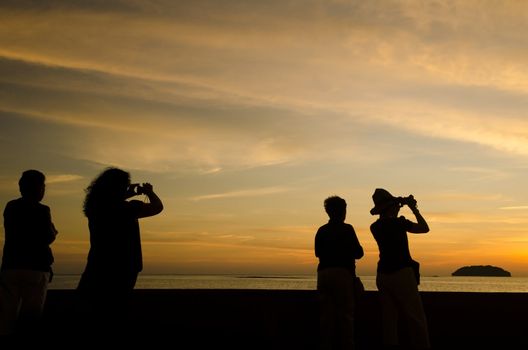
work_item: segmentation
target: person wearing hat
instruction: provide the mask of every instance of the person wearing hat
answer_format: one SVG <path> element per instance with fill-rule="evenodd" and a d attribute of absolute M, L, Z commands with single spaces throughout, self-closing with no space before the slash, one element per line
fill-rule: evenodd
<path fill-rule="evenodd" d="M 383 343 L 388 349 L 396 348 L 401 345 L 398 336 L 398 322 L 400 318 L 407 327 L 408 341 L 411 349 L 429 349 L 430 345 L 427 322 L 418 288 L 419 280 L 418 263 L 412 259 L 409 248 L 407 233 L 421 234 L 429 232 L 429 227 L 426 221 L 417 208 L 417 203 L 413 196 L 405 197 L 394 197 L 386 189 L 377 188 L 372 197 L 375 205 L 369 213 L 380 216 L 371 226 L 370 229 L 377 243 L 379 250 L 376 284 L 379 291 L 380 301 L 382 311 Z M 406 204 L 416 218 L 416 222 L 411 221 L 402 216 L 398 217 L 399 209 Z"/>
<path fill-rule="evenodd" d="M 319 261 L 317 269 L 317 288 L 320 299 L 320 349 L 354 349 L 354 320 L 356 289 L 362 287 L 355 273 L 355 260 L 363 257 L 364 253 L 353 227 L 345 222 L 347 205 L 345 200 L 337 196 L 332 196 L 325 199 L 324 208 L 329 217 L 329 221 L 318 229 L 315 238 L 315 254 Z"/>

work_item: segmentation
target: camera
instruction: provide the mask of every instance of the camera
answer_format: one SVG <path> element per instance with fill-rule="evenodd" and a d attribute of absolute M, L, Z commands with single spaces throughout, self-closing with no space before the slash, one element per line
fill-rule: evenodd
<path fill-rule="evenodd" d="M 137 184 L 131 184 L 129 187 L 129 192 L 134 195 L 139 195 L 144 194 L 144 190 L 142 186 L 140 184 L 136 183 Z"/>
<path fill-rule="evenodd" d="M 406 197 L 397 197 L 398 203 L 400 206 L 401 207 L 405 205 L 412 207 L 412 206 L 416 206 L 416 200 L 415 200 L 413 195 L 410 195 Z"/>

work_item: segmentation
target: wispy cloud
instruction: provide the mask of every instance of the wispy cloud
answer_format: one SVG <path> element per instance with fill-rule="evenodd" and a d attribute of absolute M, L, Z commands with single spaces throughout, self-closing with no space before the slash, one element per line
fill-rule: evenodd
<path fill-rule="evenodd" d="M 469 225 L 464 228 L 465 231 L 478 231 L 482 230 L 482 225 L 486 225 L 488 229 L 493 226 L 495 231 L 491 233 L 489 231 L 487 235 L 503 234 L 501 232 L 507 231 L 510 229 L 505 227 L 500 227 L 500 225 L 510 225 L 524 231 L 525 230 L 524 225 L 528 224 L 528 217 L 522 216 L 504 215 L 500 212 L 492 214 L 486 213 L 481 210 L 474 210 L 476 211 L 454 212 L 434 212 L 428 213 L 428 221 L 438 226 L 448 227 L 454 224 L 461 225 Z M 462 228 L 459 228 L 454 231 L 463 232 Z"/>
<path fill-rule="evenodd" d="M 511 206 L 501 207 L 498 209 L 503 210 L 528 210 L 528 205 L 521 205 L 519 206 Z"/>
<path fill-rule="evenodd" d="M 291 188 L 281 187 L 269 187 L 265 188 L 261 188 L 242 190 L 235 191 L 222 193 L 213 194 L 197 196 L 191 198 L 191 200 L 198 201 L 206 200 L 223 199 L 229 198 L 252 197 L 265 196 L 275 194 L 287 192 L 292 190 Z"/>
<path fill-rule="evenodd" d="M 76 181 L 84 179 L 84 177 L 79 175 L 71 174 L 61 174 L 57 175 L 49 175 L 46 177 L 46 181 L 48 184 L 52 184 L 69 182 Z"/>
<path fill-rule="evenodd" d="M 429 194 L 427 197 L 428 200 L 438 202 L 438 201 L 454 203 L 467 202 L 488 202 L 488 203 L 501 201 L 505 199 L 505 197 L 503 194 L 495 193 L 475 193 L 456 191 L 458 192 L 448 191 L 444 191 L 446 192 Z"/>
<path fill-rule="evenodd" d="M 55 96 L 65 102 L 59 107 L 47 99 L 17 102 L 10 96 L 4 100 L 0 108 L 55 122 L 106 129 L 135 134 L 166 135 L 162 145 L 174 143 L 170 138 L 179 137 L 180 149 L 190 149 L 198 155 L 204 150 L 184 139 L 190 135 L 226 144 L 231 135 L 226 130 L 239 131 L 240 124 L 222 115 L 214 125 L 219 137 L 214 138 L 196 116 L 172 101 L 196 103 L 200 101 L 230 103 L 234 106 L 280 108 L 300 113 L 313 113 L 326 120 L 326 114 L 346 116 L 340 123 L 358 123 L 386 125 L 428 137 L 461 141 L 490 147 L 504 152 L 524 155 L 528 154 L 528 140 L 522 130 L 528 130 L 522 105 L 504 91 L 511 91 L 522 102 L 528 90 L 528 74 L 524 70 L 525 61 L 516 46 L 527 41 L 514 30 L 523 20 L 512 9 L 521 10 L 524 6 L 507 2 L 493 10 L 474 2 L 457 3 L 470 17 L 463 22 L 449 3 L 425 6 L 420 2 L 391 2 L 382 6 L 376 3 L 328 3 L 323 6 L 315 0 L 306 4 L 274 2 L 256 12 L 236 1 L 230 1 L 225 7 L 194 5 L 183 6 L 161 1 L 156 7 L 137 1 L 132 7 L 116 1 L 100 6 L 86 6 L 80 3 L 46 7 L 45 16 L 38 12 L 21 10 L 14 5 L 7 7 L 2 19 L 11 36 L 0 36 L 0 56 L 46 66 L 56 73 L 58 67 L 85 76 L 82 80 L 74 75 L 61 86 L 66 91 L 80 91 L 88 94 L 76 99 L 74 95 Z M 495 92 L 494 96 L 507 101 L 496 106 L 518 106 L 499 111 L 490 107 L 490 99 L 475 95 L 474 90 L 483 86 Z M 282 162 L 281 156 L 255 148 L 257 164 L 274 164 Z M 295 130 L 294 124 L 285 120 L 286 129 L 277 124 L 268 130 L 286 139 L 285 130 Z M 201 158 L 213 160 L 207 167 L 222 167 L 220 155 L 209 152 Z M 489 49 L 489 40 L 499 40 L 501 34 L 519 42 L 501 42 L 499 49 Z M 135 103 L 134 99 L 166 104 L 163 108 Z M 489 34 L 490 38 L 475 30 L 475 22 Z M 89 80 L 98 77 L 90 87 L 78 82 Z M 129 100 L 120 101 L 116 96 L 129 94 Z M 480 16 L 470 9 L 477 7 L 486 15 Z M 262 124 L 255 127 L 245 130 L 256 133 Z M 246 116 L 237 120 L 262 120 Z M 220 147 L 222 154 L 235 154 Z M 13 74 L 12 84 L 21 81 Z M 293 20 L 288 11 L 297 12 Z M 284 159 L 288 160 L 297 155 L 287 155 Z M 157 161 L 167 163 L 166 156 Z M 319 126 L 309 125 L 313 132 Z M 113 80 L 120 80 L 119 89 Z M 244 157 L 236 159 L 244 164 Z"/>
<path fill-rule="evenodd" d="M 528 89 L 526 18 L 528 3 L 517 1 L 450 0 L 446 1 L 290 1 L 198 0 L 190 2 L 169 1 L 5 1 L 0 4 L 0 140 L 11 175 L 0 180 L 1 191 L 12 196 L 20 167 L 35 166 L 45 169 L 53 193 L 66 193 L 77 206 L 81 199 L 80 181 L 92 176 L 94 168 L 112 164 L 159 180 L 176 207 L 182 204 L 191 216 L 176 223 L 166 218 L 168 228 L 144 236 L 154 241 L 150 255 L 155 257 L 164 242 L 185 243 L 189 262 L 211 240 L 209 252 L 219 259 L 252 244 L 262 261 L 269 260 L 269 249 L 282 249 L 286 257 L 295 247 L 307 262 L 314 216 L 307 215 L 330 188 L 346 193 L 355 185 L 366 203 L 375 184 L 383 183 L 406 191 L 419 185 L 429 220 L 446 240 L 427 248 L 431 252 L 472 240 L 477 231 L 480 239 L 495 242 L 495 232 L 511 234 L 516 239 L 528 224 L 521 214 L 527 207 L 511 198 L 525 198 L 524 190 L 505 184 L 517 180 L 528 155 L 528 121 L 525 114 Z M 252 214 L 266 212 L 266 218 L 250 217 L 255 222 L 231 226 L 240 213 L 214 207 L 229 199 L 251 203 Z M 276 213 L 260 205 L 292 191 L 304 198 L 295 202 L 304 214 L 289 215 L 292 203 L 277 203 Z M 268 215 L 287 216 L 277 227 L 255 224 L 269 220 Z M 357 215 L 358 226 L 368 233 L 368 218 Z M 369 257 L 376 258 L 372 239 L 364 244 L 371 249 Z M 175 256 L 168 248 L 162 258 Z M 357 210 L 372 205 L 356 203 Z"/>

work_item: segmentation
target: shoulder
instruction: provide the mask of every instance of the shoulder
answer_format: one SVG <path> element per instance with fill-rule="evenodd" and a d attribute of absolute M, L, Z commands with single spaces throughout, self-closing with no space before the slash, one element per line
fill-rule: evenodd
<path fill-rule="evenodd" d="M 38 203 L 38 208 L 43 211 L 50 212 L 50 207 L 44 204 L 40 203 Z"/>
<path fill-rule="evenodd" d="M 377 229 L 380 225 L 380 219 L 378 219 L 370 225 L 371 232 L 372 231 L 373 231 Z"/>
<path fill-rule="evenodd" d="M 16 198 L 9 201 L 8 204 L 12 204 L 19 203 L 23 201 L 23 198 L 21 197 L 17 198 Z"/>
<path fill-rule="evenodd" d="M 342 224 L 344 225 L 344 228 L 348 231 L 350 231 L 355 232 L 354 227 L 350 224 L 346 223 Z"/>
<path fill-rule="evenodd" d="M 24 202 L 21 197 L 10 201 L 6 204 L 4 211 L 4 213 L 9 212 L 16 210 L 18 210 L 24 206 Z"/>
<path fill-rule="evenodd" d="M 328 223 L 319 227 L 316 233 L 316 237 L 325 236 L 330 230 L 329 225 Z"/>
<path fill-rule="evenodd" d="M 10 200 L 6 205 L 6 207 L 12 207 L 22 205 L 24 201 L 23 200 L 22 198 L 18 198 L 16 199 Z"/>
<path fill-rule="evenodd" d="M 317 231 L 317 233 L 322 232 L 327 230 L 328 224 L 323 224 L 325 225 L 320 226 Z"/>

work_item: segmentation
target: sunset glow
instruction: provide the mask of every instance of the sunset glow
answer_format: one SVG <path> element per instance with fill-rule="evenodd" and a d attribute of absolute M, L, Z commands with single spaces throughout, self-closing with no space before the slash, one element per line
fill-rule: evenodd
<path fill-rule="evenodd" d="M 421 264 L 424 275 L 447 275 L 464 265 L 499 265 L 516 276 L 528 276 L 528 187 L 524 178 L 528 170 L 528 1 L 299 1 L 123 1 L 103 1 L 3 1 L 0 7 L 0 205 L 19 196 L 17 182 L 22 170 L 37 168 L 47 175 L 47 191 L 43 203 L 50 206 L 59 235 L 53 246 L 56 273 L 82 273 L 89 247 L 87 221 L 81 212 L 85 187 L 107 166 L 118 166 L 131 173 L 133 182 L 151 182 L 166 207 L 160 215 L 141 220 L 145 273 L 315 273 L 314 234 L 327 220 L 322 200 L 336 194 L 348 201 L 347 222 L 355 227 L 366 256 L 358 262 L 359 275 L 375 275 L 378 251 L 368 226 L 377 218 L 369 214 L 374 188 L 383 187 L 395 195 L 413 194 L 432 232 L 410 238 L 411 253 Z M 401 213 L 412 220 L 412 213 L 404 208 Z"/>

